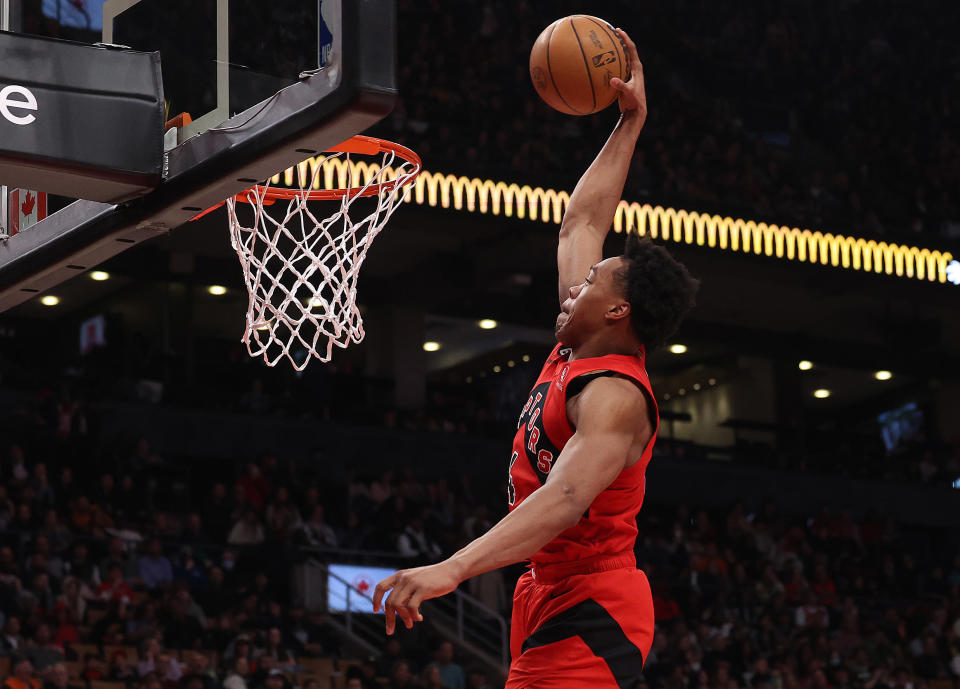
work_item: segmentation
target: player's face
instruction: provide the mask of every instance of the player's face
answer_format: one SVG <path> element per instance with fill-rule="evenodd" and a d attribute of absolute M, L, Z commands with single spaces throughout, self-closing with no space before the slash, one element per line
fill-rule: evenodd
<path fill-rule="evenodd" d="M 622 261 L 621 257 L 611 257 L 591 267 L 583 282 L 570 288 L 569 296 L 561 306 L 561 311 L 557 318 L 555 333 L 558 341 L 568 346 L 576 347 L 593 334 L 607 326 L 610 322 L 607 316 L 611 309 L 624 301 L 622 290 L 616 277 L 621 268 Z"/>

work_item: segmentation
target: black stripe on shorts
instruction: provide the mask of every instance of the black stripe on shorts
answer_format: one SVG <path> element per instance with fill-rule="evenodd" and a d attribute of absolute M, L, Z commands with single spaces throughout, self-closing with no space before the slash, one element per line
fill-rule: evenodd
<path fill-rule="evenodd" d="M 523 642 L 521 654 L 534 647 L 540 647 L 578 635 L 594 654 L 606 662 L 620 689 L 630 689 L 635 681 L 641 677 L 644 659 L 641 650 L 628 638 L 619 624 L 601 605 L 592 599 L 588 599 L 559 613 L 545 622 Z"/>

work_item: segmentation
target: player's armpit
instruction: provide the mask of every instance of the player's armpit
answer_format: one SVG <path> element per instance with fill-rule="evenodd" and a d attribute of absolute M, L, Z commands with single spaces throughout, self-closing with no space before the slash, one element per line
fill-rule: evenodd
<path fill-rule="evenodd" d="M 563 494 L 573 523 L 587 510 L 599 493 L 608 487 L 628 464 L 635 447 L 644 447 L 652 432 L 644 393 L 632 382 L 624 378 L 604 377 L 590 382 L 578 396 L 576 418 L 570 418 L 577 430 L 567 443 L 548 476 L 545 486 L 560 490 Z"/>

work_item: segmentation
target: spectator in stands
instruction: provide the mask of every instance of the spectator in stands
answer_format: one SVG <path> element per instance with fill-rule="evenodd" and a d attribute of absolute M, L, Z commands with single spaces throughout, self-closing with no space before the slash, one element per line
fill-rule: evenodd
<path fill-rule="evenodd" d="M 43 684 L 43 689 L 80 689 L 79 685 L 77 685 L 70 681 L 68 669 L 64 663 L 60 662 L 55 664 L 49 668 L 45 674 L 45 680 Z"/>
<path fill-rule="evenodd" d="M 141 689 L 164 689 L 164 683 L 156 672 L 149 672 L 141 679 L 140 686 Z"/>
<path fill-rule="evenodd" d="M 275 668 L 269 671 L 264 684 L 264 689 L 290 689 L 291 685 L 289 681 L 284 674 L 282 670 Z"/>
<path fill-rule="evenodd" d="M 477 668 L 469 670 L 467 677 L 467 689 L 493 689 L 488 675 L 484 670 Z"/>
<path fill-rule="evenodd" d="M 340 657 L 342 637 L 341 633 L 331 625 L 326 612 L 321 609 L 312 610 L 306 615 L 302 609 L 294 608 L 290 630 L 300 641 L 307 653 L 316 656 Z"/>
<path fill-rule="evenodd" d="M 231 530 L 227 539 L 227 542 L 233 545 L 258 545 L 264 542 L 265 538 L 264 528 L 260 522 L 256 512 L 252 509 L 247 509 L 240 520 L 238 520 Z"/>
<path fill-rule="evenodd" d="M 454 648 L 452 643 L 448 641 L 442 641 L 435 652 L 435 660 L 429 665 L 438 668 L 442 679 L 442 686 L 448 689 L 465 689 L 465 676 L 463 668 L 454 661 Z"/>
<path fill-rule="evenodd" d="M 107 572 L 111 565 L 117 564 L 121 567 L 123 580 L 131 580 L 138 576 L 138 570 L 137 563 L 128 551 L 125 543 L 121 538 L 113 536 L 109 539 L 107 556 L 100 561 L 99 568 L 101 572 Z"/>
<path fill-rule="evenodd" d="M 235 659 L 233 663 L 232 670 L 224 680 L 223 685 L 225 689 L 248 689 L 247 680 L 250 674 L 248 659 L 242 656 Z"/>
<path fill-rule="evenodd" d="M 2 638 L 0 638 L 0 649 L 5 653 L 11 653 L 21 651 L 26 647 L 21 632 L 20 619 L 14 615 L 6 618 L 3 630 Z"/>
<path fill-rule="evenodd" d="M 451 688 L 444 684 L 439 667 L 433 664 L 431 664 L 426 666 L 423 673 L 423 685 L 424 689 L 449 689 Z"/>
<path fill-rule="evenodd" d="M 159 455 L 152 451 L 149 440 L 145 437 L 140 437 L 137 441 L 134 453 L 129 460 L 129 465 L 134 474 L 138 473 L 144 470 L 148 467 L 163 464 L 163 459 Z"/>
<path fill-rule="evenodd" d="M 255 655 L 259 661 L 265 656 L 271 657 L 274 662 L 273 665 L 283 672 L 292 672 L 296 666 L 296 660 L 293 654 L 283 643 L 282 633 L 278 627 L 272 627 L 268 629 L 264 642 L 264 647 Z"/>
<path fill-rule="evenodd" d="M 80 641 L 80 636 L 79 631 L 72 613 L 68 608 L 58 605 L 56 609 L 57 625 L 53 640 L 55 644 L 61 648 L 65 645 L 77 643 Z"/>
<path fill-rule="evenodd" d="M 102 661 L 96 653 L 85 653 L 83 659 L 83 665 L 80 672 L 80 678 L 87 682 L 104 679 L 105 672 Z"/>
<path fill-rule="evenodd" d="M 275 500 L 266 507 L 266 522 L 274 538 L 282 540 L 288 539 L 293 532 L 302 528 L 303 522 L 297 506 L 291 499 L 285 486 L 277 487 Z"/>
<path fill-rule="evenodd" d="M 72 557 L 66 567 L 66 572 L 84 582 L 95 587 L 101 583 L 100 571 L 96 565 L 90 562 L 88 550 L 87 546 L 81 542 L 73 546 Z"/>
<path fill-rule="evenodd" d="M 311 545 L 322 547 L 335 548 L 338 546 L 338 540 L 336 534 L 333 529 L 325 520 L 325 511 L 323 505 L 315 505 L 309 519 L 304 525 L 303 529 L 307 542 Z"/>
<path fill-rule="evenodd" d="M 270 486 L 260 467 L 256 462 L 251 461 L 247 463 L 246 474 L 240 477 L 237 481 L 237 487 L 241 489 L 241 493 L 246 502 L 258 511 L 262 511 L 265 505 L 266 500 L 270 493 Z"/>
<path fill-rule="evenodd" d="M 401 660 L 394 663 L 390 676 L 390 682 L 389 689 L 411 689 L 417 686 L 417 682 L 411 672 L 408 661 Z"/>
<path fill-rule="evenodd" d="M 28 658 L 21 656 L 16 656 L 11 659 L 12 674 L 3 682 L 3 689 L 41 689 L 41 682 L 36 676 L 33 666 Z"/>
<path fill-rule="evenodd" d="M 348 679 L 355 679 L 359 680 L 359 689 L 381 689 L 381 684 L 378 680 L 377 664 L 373 658 L 368 657 L 364 659 L 360 666 L 351 666 L 348 670 L 347 675 Z"/>
<path fill-rule="evenodd" d="M 129 584 L 124 580 L 124 572 L 121 564 L 116 561 L 108 565 L 107 576 L 97 589 L 97 595 L 101 600 L 128 603 L 133 599 L 133 591 Z"/>
<path fill-rule="evenodd" d="M 182 665 L 168 652 L 161 652 L 156 659 L 156 673 L 164 687 L 172 686 L 176 686 L 182 676 Z"/>
<path fill-rule="evenodd" d="M 130 663 L 130 660 L 125 649 L 120 649 L 114 650 L 110 657 L 108 673 L 109 680 L 123 682 L 127 684 L 133 684 L 139 678 L 135 669 Z"/>
<path fill-rule="evenodd" d="M 183 689 L 217 689 L 218 685 L 217 678 L 210 665 L 209 660 L 205 654 L 195 651 L 188 654 L 185 671 L 180 680 L 180 684 Z"/>
<path fill-rule="evenodd" d="M 139 575 L 145 586 L 152 590 L 170 585 L 173 580 L 173 570 L 171 562 L 164 554 L 162 545 L 159 539 L 155 537 L 148 542 L 147 552 L 139 558 Z"/>
<path fill-rule="evenodd" d="M 50 627 L 46 624 L 40 624 L 36 627 L 33 637 L 26 650 L 26 654 L 36 671 L 41 673 L 50 667 L 65 660 L 63 649 L 53 641 Z"/>
<path fill-rule="evenodd" d="M 182 591 L 175 595 L 170 597 L 163 622 L 164 635 L 163 640 L 166 647 L 175 649 L 194 648 L 203 637 L 203 628 L 197 618 L 187 613 L 191 602 L 187 591 Z M 179 595 L 186 592 L 186 596 Z"/>
<path fill-rule="evenodd" d="M 442 552 L 439 545 L 429 537 L 425 531 L 425 522 L 421 513 L 411 519 L 397 539 L 397 551 L 405 557 L 433 562 L 440 558 Z"/>
<path fill-rule="evenodd" d="M 139 653 L 140 659 L 137 665 L 137 670 L 138 674 L 141 678 L 156 670 L 156 660 L 162 650 L 158 635 L 154 635 L 145 638 L 141 645 Z"/>

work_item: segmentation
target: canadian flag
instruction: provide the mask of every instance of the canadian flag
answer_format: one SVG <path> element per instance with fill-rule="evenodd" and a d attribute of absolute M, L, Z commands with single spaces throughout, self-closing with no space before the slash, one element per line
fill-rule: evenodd
<path fill-rule="evenodd" d="M 10 193 L 10 236 L 17 234 L 47 217 L 47 193 L 23 189 L 13 189 Z"/>

